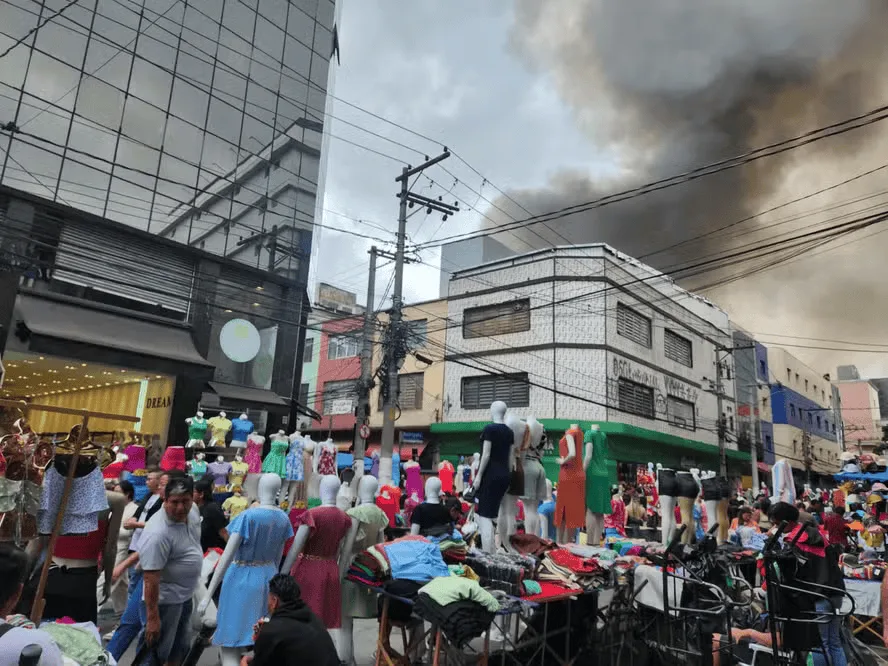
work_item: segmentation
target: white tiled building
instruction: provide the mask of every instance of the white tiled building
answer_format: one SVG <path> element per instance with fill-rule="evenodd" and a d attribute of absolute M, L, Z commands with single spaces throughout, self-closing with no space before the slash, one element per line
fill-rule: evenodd
<path fill-rule="evenodd" d="M 450 280 L 445 388 L 445 420 L 450 421 L 482 421 L 489 418 L 488 409 L 491 400 L 504 399 L 517 414 L 544 419 L 569 419 L 623 423 L 716 445 L 717 401 L 715 389 L 717 346 L 731 347 L 728 316 L 709 302 L 675 286 L 669 278 L 603 244 L 544 249 L 455 272 Z M 730 361 L 723 367 L 724 413 L 727 419 L 734 413 Z"/>

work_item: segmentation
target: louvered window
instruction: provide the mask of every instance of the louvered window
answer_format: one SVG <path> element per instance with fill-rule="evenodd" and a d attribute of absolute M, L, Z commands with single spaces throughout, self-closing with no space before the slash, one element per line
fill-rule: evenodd
<path fill-rule="evenodd" d="M 417 410 L 421 410 L 423 405 L 424 385 L 424 373 L 411 373 L 409 374 L 399 375 L 399 390 L 398 405 L 402 411 Z M 382 393 L 380 390 L 378 410 L 383 411 Z"/>
<path fill-rule="evenodd" d="M 523 299 L 503 303 L 466 309 L 463 314 L 463 338 L 467 339 L 500 335 L 521 332 L 530 330 L 530 306 L 529 299 Z"/>
<path fill-rule="evenodd" d="M 693 403 L 683 400 L 673 396 L 668 396 L 667 403 L 668 418 L 669 422 L 677 426 L 691 430 L 695 430 L 695 409 Z"/>
<path fill-rule="evenodd" d="M 354 401 L 357 396 L 356 385 L 356 380 L 345 380 L 341 381 L 329 381 L 324 384 L 323 389 L 323 415 L 349 414 L 354 408 Z"/>
<path fill-rule="evenodd" d="M 639 313 L 631 308 L 620 303 L 617 304 L 617 332 L 618 334 L 646 347 L 650 348 L 652 345 L 651 319 Z"/>
<path fill-rule="evenodd" d="M 492 402 L 499 400 L 503 401 L 510 407 L 524 407 L 529 406 L 529 390 L 528 375 L 524 373 L 514 374 L 490 375 L 467 377 L 462 378 L 461 405 L 463 409 L 477 409 L 488 408 Z"/>
<path fill-rule="evenodd" d="M 691 341 L 669 330 L 664 330 L 664 351 L 666 358 L 670 359 L 687 367 L 693 367 L 693 358 L 692 345 Z"/>
<path fill-rule="evenodd" d="M 649 418 L 654 418 L 654 397 L 652 388 L 624 379 L 619 379 L 618 384 L 618 389 L 619 409 L 626 412 Z"/>

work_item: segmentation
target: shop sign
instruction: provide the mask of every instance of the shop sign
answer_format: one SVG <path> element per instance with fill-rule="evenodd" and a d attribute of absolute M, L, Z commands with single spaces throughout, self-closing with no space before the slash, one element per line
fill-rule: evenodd
<path fill-rule="evenodd" d="M 244 319 L 232 319 L 223 326 L 219 335 L 220 347 L 227 358 L 236 363 L 245 363 L 254 359 L 260 351 L 261 343 L 261 337 L 259 332 L 253 324 Z"/>
<path fill-rule="evenodd" d="M 145 409 L 152 409 L 167 408 L 171 406 L 172 402 L 171 396 L 164 396 L 162 397 L 150 397 L 145 399 Z"/>
<path fill-rule="evenodd" d="M 421 444 L 424 442 L 424 434 L 421 432 L 400 432 L 400 440 L 402 443 Z"/>

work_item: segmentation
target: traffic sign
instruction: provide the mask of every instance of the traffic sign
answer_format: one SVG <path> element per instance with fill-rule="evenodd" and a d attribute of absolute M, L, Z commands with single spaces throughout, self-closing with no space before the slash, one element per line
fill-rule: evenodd
<path fill-rule="evenodd" d="M 362 424 L 359 429 L 359 434 L 362 439 L 367 440 L 371 434 L 370 427 L 366 424 Z"/>

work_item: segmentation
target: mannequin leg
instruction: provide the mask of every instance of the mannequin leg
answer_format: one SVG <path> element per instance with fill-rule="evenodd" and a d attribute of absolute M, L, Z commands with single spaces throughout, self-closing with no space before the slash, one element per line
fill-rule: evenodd
<path fill-rule="evenodd" d="M 678 500 L 681 516 L 682 525 L 686 527 L 681 538 L 681 543 L 685 544 L 689 544 L 693 542 L 695 533 L 693 522 L 693 508 L 694 498 L 679 497 Z"/>
<path fill-rule="evenodd" d="M 556 542 L 560 544 L 566 544 L 571 542 L 573 535 L 574 529 L 566 527 L 566 524 L 561 524 L 556 527 L 556 533 L 557 535 Z"/>
<path fill-rule="evenodd" d="M 540 521 L 540 534 L 542 538 L 549 539 L 553 538 L 555 535 L 550 525 L 548 517 L 542 514 L 538 513 Z"/>
<path fill-rule="evenodd" d="M 704 503 L 707 519 L 709 529 L 719 521 L 717 514 L 717 508 L 718 502 L 715 500 L 706 500 Z M 717 543 L 720 544 L 724 542 L 721 539 L 721 524 L 716 534 Z"/>
<path fill-rule="evenodd" d="M 221 666 L 239 666 L 242 654 L 242 650 L 240 648 L 220 647 L 221 659 Z"/>
<path fill-rule="evenodd" d="M 587 545 L 594 546 L 600 546 L 603 535 L 603 514 L 599 513 L 594 513 L 587 509 L 586 514 L 586 525 Z"/>
<path fill-rule="evenodd" d="M 479 516 L 476 516 L 476 521 L 478 524 L 480 537 L 482 542 L 481 549 L 486 552 L 492 553 L 496 551 L 495 538 L 495 531 L 492 519 Z"/>
<path fill-rule="evenodd" d="M 258 487 L 260 474 L 255 473 L 251 473 L 246 476 L 243 489 L 244 493 L 250 501 L 258 499 Z"/>
<path fill-rule="evenodd" d="M 510 539 L 511 535 L 515 534 L 517 529 L 517 497 L 507 494 L 502 501 L 500 509 L 500 514 L 497 527 L 501 545 L 509 552 L 513 552 Z"/>
<path fill-rule="evenodd" d="M 660 495 L 661 523 L 661 541 L 664 546 L 668 544 L 671 539 L 673 531 L 675 527 L 674 518 L 674 509 L 675 497 Z"/>
<path fill-rule="evenodd" d="M 536 505 L 536 500 L 530 499 L 525 501 L 525 532 L 532 535 L 541 536 L 541 526 L 540 522 L 541 518 Z"/>
<path fill-rule="evenodd" d="M 353 619 L 347 612 L 343 612 L 341 619 L 341 627 L 338 632 L 338 637 L 337 644 L 340 661 L 350 666 L 355 663 L 354 654 Z"/>
<path fill-rule="evenodd" d="M 729 505 L 729 499 L 723 499 L 718 502 L 717 511 L 719 525 L 718 532 L 719 544 L 727 541 L 729 529 L 729 522 L 727 510 Z"/>

